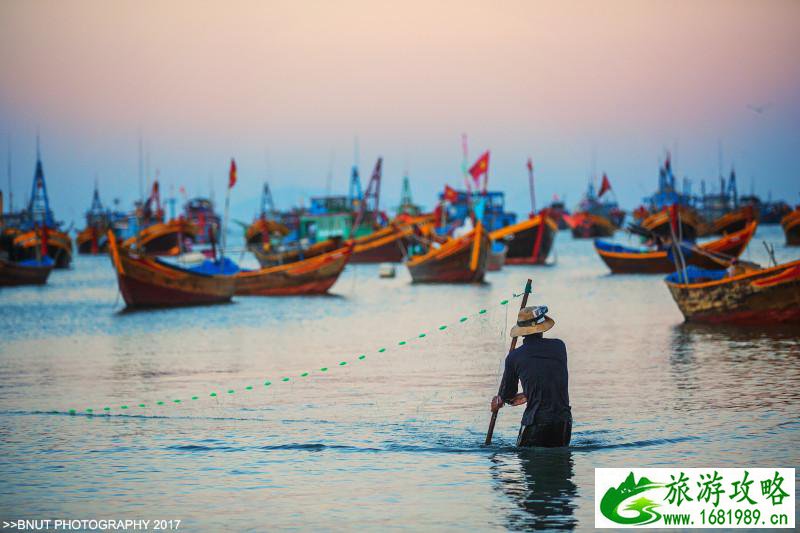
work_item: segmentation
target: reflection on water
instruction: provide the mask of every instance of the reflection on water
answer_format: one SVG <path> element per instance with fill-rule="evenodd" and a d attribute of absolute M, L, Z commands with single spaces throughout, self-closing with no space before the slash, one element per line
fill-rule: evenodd
<path fill-rule="evenodd" d="M 572 479 L 574 474 L 572 454 L 569 448 L 557 449 L 523 449 L 504 455 L 495 455 L 491 457 L 491 473 L 497 489 L 503 492 L 517 507 L 507 513 L 507 527 L 512 530 L 542 529 L 555 530 L 573 529 L 577 523 L 574 512 L 576 506 L 574 499 L 578 489 Z"/>

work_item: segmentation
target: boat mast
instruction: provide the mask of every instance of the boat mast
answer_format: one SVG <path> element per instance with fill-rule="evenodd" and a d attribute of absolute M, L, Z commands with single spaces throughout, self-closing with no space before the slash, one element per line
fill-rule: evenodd
<path fill-rule="evenodd" d="M 268 182 L 265 181 L 263 185 L 262 195 L 261 200 L 261 217 L 263 218 L 267 216 L 267 215 L 272 216 L 275 214 L 275 208 L 273 199 L 271 191 Z"/>
<path fill-rule="evenodd" d="M 352 210 L 358 207 L 363 199 L 363 194 L 360 179 L 358 165 L 359 167 L 359 148 L 358 137 L 355 137 L 354 144 L 354 162 L 352 167 L 351 176 L 349 187 L 349 202 Z"/>
<path fill-rule="evenodd" d="M 531 202 L 532 210 L 531 215 L 536 214 L 536 202 L 534 182 L 534 168 L 531 156 L 527 161 L 527 165 L 529 181 L 529 190 Z"/>
<path fill-rule="evenodd" d="M 373 221 L 376 225 L 379 221 L 379 210 L 380 186 L 382 171 L 382 157 L 379 157 L 377 161 L 363 198 L 360 209 L 351 230 L 351 236 L 353 236 L 362 222 L 365 214 L 369 213 L 373 217 Z"/>
<path fill-rule="evenodd" d="M 139 134 L 138 145 L 138 174 L 139 196 L 140 199 L 144 200 L 143 168 L 143 143 L 141 134 L 141 130 Z"/>
<path fill-rule="evenodd" d="M 28 209 L 32 222 L 35 222 L 38 214 L 41 214 L 42 225 L 54 225 L 50 209 L 40 152 L 40 142 L 37 134 L 37 159 L 35 172 Z"/>

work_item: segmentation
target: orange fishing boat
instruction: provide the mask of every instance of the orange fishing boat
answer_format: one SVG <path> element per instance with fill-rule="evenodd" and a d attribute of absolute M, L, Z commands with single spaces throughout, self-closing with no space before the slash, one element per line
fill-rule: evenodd
<path fill-rule="evenodd" d="M 764 269 L 747 269 L 742 273 L 729 277 L 726 271 L 707 271 L 695 269 L 673 273 L 665 281 L 672 296 L 687 322 L 762 324 L 771 324 L 783 322 L 800 323 L 800 260 Z"/>
<path fill-rule="evenodd" d="M 353 252 L 353 241 L 348 241 L 344 246 L 333 251 L 320 254 L 313 257 L 286 264 L 264 268 L 254 271 L 241 271 L 235 275 L 235 295 L 275 296 L 324 294 L 332 287 L 345 267 Z"/>
<path fill-rule="evenodd" d="M 100 229 L 96 226 L 90 226 L 79 232 L 76 238 L 76 242 L 79 254 L 94 254 L 107 252 L 108 248 L 107 236 L 105 232 Z"/>
<path fill-rule="evenodd" d="M 679 221 L 678 232 L 679 237 L 683 240 L 693 241 L 701 234 L 704 225 L 701 218 L 693 208 L 683 205 L 677 205 L 677 216 Z M 671 238 L 670 215 L 667 207 L 646 217 L 641 223 L 641 227 L 649 232 L 662 237 Z"/>
<path fill-rule="evenodd" d="M 274 266 L 287 264 L 311 258 L 326 253 L 331 252 L 342 247 L 342 238 L 336 237 L 319 242 L 305 248 L 292 249 L 281 251 L 271 251 L 260 249 L 253 247 L 249 249 L 256 257 L 262 267 L 266 268 Z"/>
<path fill-rule="evenodd" d="M 221 303 L 230 301 L 235 291 L 235 278 L 230 273 L 226 273 L 225 262 L 216 262 L 219 266 L 218 273 L 210 273 L 214 269 L 206 269 L 205 273 L 168 264 L 147 255 L 135 253 L 128 247 L 118 246 L 112 235 L 108 234 L 109 250 L 116 273 L 120 291 L 128 307 L 167 307 Z"/>
<path fill-rule="evenodd" d="M 405 258 L 408 241 L 414 231 L 411 225 L 391 224 L 370 234 L 356 239 L 353 254 L 350 262 L 355 263 L 379 263 L 400 262 Z"/>
<path fill-rule="evenodd" d="M 493 241 L 503 242 L 508 248 L 504 264 L 544 264 L 548 256 L 558 230 L 557 222 L 549 216 L 540 213 L 524 221 L 498 229 L 489 234 Z"/>
<path fill-rule="evenodd" d="M 406 263 L 414 283 L 465 283 L 482 282 L 486 271 L 490 242 L 488 234 L 479 221 L 474 230 L 463 236 L 449 240 L 437 248 L 431 245 L 427 252 L 413 257 Z"/>
<path fill-rule="evenodd" d="M 703 233 L 705 235 L 724 235 L 742 230 L 751 222 L 757 219 L 757 214 L 752 205 L 747 205 L 725 214 L 713 221 Z"/>
<path fill-rule="evenodd" d="M 182 217 L 165 223 L 161 222 L 145 227 L 135 236 L 129 238 L 123 242 L 122 247 L 127 248 L 136 247 L 142 254 L 160 256 L 173 256 L 181 254 L 185 239 L 194 240 L 197 234 L 197 228 L 189 221 Z"/>
<path fill-rule="evenodd" d="M 608 237 L 613 236 L 618 227 L 609 219 L 603 216 L 586 212 L 577 212 L 570 216 L 564 215 L 564 219 L 570 227 L 574 238 L 585 238 Z"/>
<path fill-rule="evenodd" d="M 791 212 L 781 219 L 781 225 L 785 234 L 787 245 L 795 246 L 800 245 L 800 207 Z"/>
<path fill-rule="evenodd" d="M 254 222 L 247 227 L 245 231 L 245 240 L 248 248 L 253 247 L 262 251 L 265 245 L 269 245 L 271 236 L 285 236 L 290 232 L 289 228 L 283 224 L 270 219 L 265 216 L 260 216 L 254 220 Z"/>
<path fill-rule="evenodd" d="M 28 260 L 35 259 L 43 247 L 41 236 L 44 235 L 46 240 L 45 246 L 47 255 L 53 259 L 55 268 L 68 268 L 71 264 L 73 248 L 71 239 L 67 233 L 49 228 L 42 232 L 41 227 L 33 230 L 21 233 L 14 238 L 12 245 L 18 252 L 19 258 Z"/>
<path fill-rule="evenodd" d="M 598 240 L 594 242 L 596 251 L 614 274 L 627 273 L 644 273 L 648 274 L 673 272 L 677 269 L 671 250 L 657 250 L 653 251 L 639 250 Z M 757 222 L 752 220 L 745 229 L 728 235 L 714 241 L 698 245 L 694 248 L 686 242 L 681 246 L 686 264 L 708 269 L 715 269 L 724 268 L 729 264 L 724 258 L 734 258 L 739 256 L 746 248 L 756 230 Z"/>
<path fill-rule="evenodd" d="M 45 284 L 54 266 L 53 260 L 46 256 L 43 260 L 28 260 L 17 262 L 0 258 L 0 286 L 41 285 Z"/>

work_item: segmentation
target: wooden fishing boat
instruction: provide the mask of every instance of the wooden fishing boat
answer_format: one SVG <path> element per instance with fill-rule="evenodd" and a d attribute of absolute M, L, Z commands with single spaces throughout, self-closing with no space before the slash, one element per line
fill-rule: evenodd
<path fill-rule="evenodd" d="M 348 241 L 344 246 L 338 249 L 306 259 L 286 264 L 264 268 L 254 271 L 241 271 L 235 275 L 235 295 L 273 296 L 324 294 L 332 287 L 352 256 L 353 250 L 353 241 Z"/>
<path fill-rule="evenodd" d="M 17 262 L 0 258 L 0 286 L 41 285 L 45 284 L 54 266 L 54 262 L 49 256 L 40 261 L 36 260 L 28 260 Z"/>
<path fill-rule="evenodd" d="M 647 274 L 664 273 L 670 273 L 676 270 L 675 264 L 671 250 L 661 250 L 649 251 L 630 248 L 598 240 L 594 242 L 596 251 L 614 274 L 629 273 L 643 273 Z M 723 257 L 738 257 L 746 248 L 756 230 L 757 222 L 752 220 L 745 229 L 728 235 L 714 241 L 698 245 L 696 250 L 687 243 L 683 244 L 682 249 L 686 264 L 708 269 L 726 268 L 727 264 Z"/>
<path fill-rule="evenodd" d="M 130 248 L 135 246 L 142 254 L 158 256 L 172 256 L 179 255 L 182 251 L 184 239 L 194 240 L 197 234 L 197 228 L 189 220 L 181 218 L 171 220 L 165 223 L 161 222 L 143 228 L 136 236 L 129 238 L 121 244 L 123 248 Z"/>
<path fill-rule="evenodd" d="M 764 269 L 748 270 L 738 275 L 730 276 L 724 271 L 706 271 L 689 269 L 671 274 L 665 281 L 670 292 L 687 322 L 731 323 L 762 324 L 768 325 L 781 322 L 800 323 L 800 260 Z"/>
<path fill-rule="evenodd" d="M 165 263 L 158 259 L 147 255 L 134 253 L 129 247 L 118 246 L 112 235 L 108 235 L 109 250 L 116 273 L 120 291 L 128 307 L 169 307 L 230 302 L 235 290 L 235 277 L 226 272 L 225 263 L 221 263 L 217 273 L 199 272 L 194 269 L 187 269 Z"/>
<path fill-rule="evenodd" d="M 73 247 L 71 239 L 67 233 L 50 228 L 46 229 L 46 247 L 47 255 L 54 260 L 54 268 L 67 268 L 71 265 Z M 14 238 L 13 245 L 21 259 L 31 260 L 36 258 L 42 248 L 41 229 L 37 229 L 21 233 Z"/>
<path fill-rule="evenodd" d="M 410 225 L 399 225 L 393 223 L 370 234 L 356 239 L 353 254 L 350 260 L 353 263 L 385 263 L 400 262 L 405 258 L 408 241 L 414 231 Z"/>
<path fill-rule="evenodd" d="M 256 257 L 260 264 L 263 268 L 292 263 L 330 252 L 342 247 L 342 239 L 337 237 L 319 242 L 305 248 L 299 248 L 280 251 L 270 251 L 253 247 L 249 249 Z"/>
<path fill-rule="evenodd" d="M 505 263 L 509 246 L 500 241 L 491 241 L 491 244 L 487 260 L 487 271 L 489 272 L 500 271 Z"/>
<path fill-rule="evenodd" d="M 77 249 L 79 254 L 94 254 L 107 252 L 108 248 L 108 244 L 106 232 L 101 230 L 96 226 L 90 226 L 79 232 L 76 238 Z"/>
<path fill-rule="evenodd" d="M 461 237 L 452 239 L 437 248 L 431 246 L 426 253 L 412 257 L 406 264 L 414 283 L 465 283 L 482 282 L 485 274 L 490 242 L 488 234 L 479 222 L 473 231 Z"/>
<path fill-rule="evenodd" d="M 264 245 L 269 244 L 271 236 L 284 236 L 290 233 L 289 228 L 283 224 L 270 219 L 265 216 L 262 216 L 255 219 L 253 223 L 248 226 L 245 231 L 245 240 L 248 248 L 253 247 L 260 250 L 264 250 Z"/>
<path fill-rule="evenodd" d="M 492 240 L 505 243 L 508 247 L 505 264 L 544 264 L 548 256 L 558 229 L 556 221 L 547 215 L 539 214 L 524 221 L 496 230 L 489 235 Z"/>
<path fill-rule="evenodd" d="M 800 245 L 800 207 L 791 212 L 781 219 L 781 224 L 786 237 L 786 244 L 788 245 L 795 246 Z"/>
<path fill-rule="evenodd" d="M 564 218 L 570 226 L 574 238 L 585 238 L 608 237 L 612 236 L 618 228 L 611 220 L 603 216 L 586 212 L 577 212 L 570 216 L 564 216 Z"/>
<path fill-rule="evenodd" d="M 679 238 L 685 241 L 693 241 L 702 233 L 703 225 L 703 221 L 693 208 L 680 204 L 677 208 L 677 216 L 679 220 L 678 233 Z M 642 228 L 654 234 L 667 238 L 671 238 L 670 215 L 667 207 L 646 217 L 641 223 Z"/>
<path fill-rule="evenodd" d="M 752 205 L 746 205 L 723 215 L 715 220 L 707 227 L 703 233 L 705 235 L 724 235 L 742 230 L 752 221 L 757 219 L 756 213 Z"/>

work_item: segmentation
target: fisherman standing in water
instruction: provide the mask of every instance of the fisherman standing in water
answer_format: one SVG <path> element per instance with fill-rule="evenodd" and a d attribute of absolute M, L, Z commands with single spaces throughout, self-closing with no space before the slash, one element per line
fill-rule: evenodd
<path fill-rule="evenodd" d="M 506 403 L 516 406 L 528 403 L 522 419 L 517 446 L 530 446 L 560 447 L 569 445 L 571 436 L 572 416 L 569 402 L 567 356 L 565 344 L 560 339 L 545 339 L 542 334 L 554 326 L 555 322 L 546 315 L 548 308 L 544 306 L 522 308 L 519 312 L 517 323 L 510 331 L 511 337 L 524 336 L 523 345 L 517 348 L 507 356 L 499 394 L 491 400 L 491 411 L 496 412 Z M 521 380 L 523 392 L 518 394 L 518 384 Z"/>

